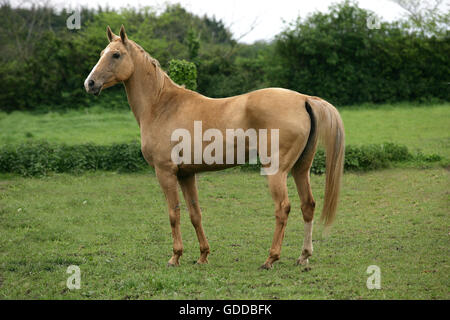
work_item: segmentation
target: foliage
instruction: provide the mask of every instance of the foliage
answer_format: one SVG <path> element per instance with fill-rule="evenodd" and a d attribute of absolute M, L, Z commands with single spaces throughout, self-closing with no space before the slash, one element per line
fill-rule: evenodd
<path fill-rule="evenodd" d="M 129 172 L 140 171 L 147 167 L 140 150 L 139 142 L 114 144 L 107 146 L 89 144 L 71 145 L 50 144 L 46 142 L 32 142 L 13 146 L 9 145 L 0 149 L 0 172 L 7 173 L 15 173 L 27 176 L 44 175 L 50 172 L 71 172 L 76 173 L 99 170 Z M 427 155 L 420 153 L 415 157 L 410 153 L 406 147 L 390 143 L 380 145 L 346 146 L 344 170 L 359 171 L 365 171 L 389 167 L 392 163 L 404 162 L 416 159 L 421 162 L 435 162 L 442 159 L 437 154 Z M 311 173 L 320 174 L 325 173 L 325 154 L 320 148 L 316 155 L 311 169 Z M 259 162 L 255 165 L 245 164 L 241 170 L 259 170 L 260 166 Z"/>
<path fill-rule="evenodd" d="M 180 85 L 184 85 L 187 88 L 191 90 L 196 90 L 197 86 L 197 71 L 196 67 L 194 63 L 184 60 L 178 60 L 174 59 L 169 62 L 168 74 L 173 81 Z"/>
<path fill-rule="evenodd" d="M 199 54 L 199 42 L 207 42 L 209 47 L 228 46 L 232 42 L 231 35 L 225 28 L 222 22 L 206 17 L 197 17 L 178 5 L 168 5 L 159 16 L 154 9 L 147 7 L 139 11 L 132 9 L 123 9 L 118 12 L 107 10 L 93 10 L 83 9 L 82 14 L 89 19 L 82 19 L 81 30 L 67 30 L 65 20 L 68 15 L 65 10 L 58 14 L 51 8 L 45 8 L 38 12 L 32 10 L 12 8 L 2 4 L 0 11 L 0 29 L 9 31 L 11 26 L 7 24 L 15 14 L 23 16 L 22 21 L 50 19 L 54 25 L 49 29 L 36 30 L 31 27 L 4 38 L 6 45 L 0 49 L 5 54 L 0 61 L 0 81 L 3 85 L 0 90 L 0 109 L 9 111 L 18 109 L 29 110 L 46 107 L 50 105 L 54 108 L 74 108 L 91 105 L 100 99 L 104 106 L 115 108 L 122 108 L 128 104 L 122 86 L 116 86 L 102 92 L 102 97 L 98 98 L 87 95 L 83 87 L 84 80 L 99 58 L 99 54 L 107 44 L 106 33 L 106 26 L 110 25 L 117 33 L 122 23 L 125 25 L 131 38 L 141 45 L 153 56 L 158 59 L 163 67 L 168 68 L 170 59 L 188 59 Z M 31 44 L 25 54 L 15 42 L 16 38 Z M 32 33 L 39 31 L 39 37 L 27 39 L 28 31 Z M 190 42 L 184 40 L 191 36 Z M 17 55 L 11 53 L 17 50 Z"/>
<path fill-rule="evenodd" d="M 86 171 L 101 170 L 127 172 L 138 171 L 146 167 L 146 163 L 142 156 L 139 143 L 118 144 L 114 144 L 107 146 L 101 146 L 89 144 L 68 146 L 66 145 L 52 145 L 47 142 L 34 142 L 32 143 L 22 144 L 15 146 L 9 146 L 0 150 L 0 172 L 8 172 L 17 173 L 26 176 L 44 175 L 50 172 L 65 172 L 80 173 Z"/>
<path fill-rule="evenodd" d="M 441 37 L 444 36 L 448 36 L 450 21 L 450 11 L 442 12 L 439 7 L 445 5 L 442 0 L 393 0 L 407 12 L 409 19 L 405 23 L 409 25 L 411 29 L 424 35 L 429 35 Z"/>
<path fill-rule="evenodd" d="M 100 98 L 87 95 L 83 87 L 83 81 L 97 61 L 101 51 L 107 44 L 105 29 L 108 24 L 116 31 L 124 24 L 130 37 L 141 45 L 167 70 L 171 60 L 185 60 L 195 63 L 197 70 L 197 91 L 211 97 L 227 97 L 265 87 L 279 86 L 322 97 L 335 104 L 357 104 L 361 102 L 428 101 L 449 100 L 448 77 L 450 73 L 448 25 L 448 15 L 433 11 L 433 16 L 440 17 L 439 24 L 432 24 L 427 16 L 420 16 L 426 27 L 423 32 L 417 32 L 418 25 L 412 16 L 409 21 L 381 22 L 379 29 L 368 29 L 366 20 L 373 14 L 348 1 L 330 7 L 327 13 L 316 13 L 292 23 L 271 42 L 238 43 L 222 21 L 205 16 L 194 15 L 179 5 L 167 5 L 162 12 L 150 7 L 116 10 L 82 8 L 82 25 L 80 30 L 67 30 L 66 20 L 70 13 L 65 10 L 58 12 L 51 7 L 13 8 L 5 1 L 0 7 L 0 83 L 0 109 L 5 111 L 43 109 L 59 109 L 85 107 L 99 101 L 106 107 L 122 108 L 128 104 L 123 88 L 118 86 L 105 90 Z"/>
<path fill-rule="evenodd" d="M 381 102 L 425 100 L 433 97 L 448 101 L 450 97 L 447 80 L 450 73 L 450 61 L 448 57 L 450 42 L 448 38 L 429 37 L 409 31 L 406 26 L 397 22 L 391 23 L 381 22 L 378 28 L 371 29 L 366 25 L 371 13 L 348 2 L 332 6 L 329 13 L 318 13 L 310 16 L 305 20 L 299 19 L 277 37 L 276 46 L 277 57 L 275 61 L 281 66 L 277 81 L 278 85 L 313 95 L 320 96 L 336 104 L 355 104 L 365 102 Z"/>
<path fill-rule="evenodd" d="M 187 35 L 187 43 L 189 55 L 189 59 L 191 60 L 195 60 L 198 56 L 199 51 L 200 47 L 200 38 L 198 37 L 193 29 L 190 29 Z"/>

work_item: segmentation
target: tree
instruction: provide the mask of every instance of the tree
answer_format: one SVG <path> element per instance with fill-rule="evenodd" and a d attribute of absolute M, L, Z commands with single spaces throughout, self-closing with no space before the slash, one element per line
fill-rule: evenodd
<path fill-rule="evenodd" d="M 448 35 L 450 22 L 450 11 L 442 12 L 441 8 L 443 5 L 443 0 L 391 0 L 396 3 L 406 11 L 413 29 L 417 30 L 425 35 L 433 35 L 442 37 Z"/>

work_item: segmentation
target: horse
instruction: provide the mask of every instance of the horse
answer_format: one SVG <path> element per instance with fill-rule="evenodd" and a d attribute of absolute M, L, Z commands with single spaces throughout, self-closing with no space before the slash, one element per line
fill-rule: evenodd
<path fill-rule="evenodd" d="M 227 98 L 210 98 L 176 84 L 162 69 L 158 61 L 149 55 L 140 45 L 128 38 L 123 24 L 117 37 L 108 26 L 106 32 L 109 43 L 102 52 L 98 61 L 84 82 L 87 93 L 99 95 L 102 90 L 120 82 L 124 84 L 129 104 L 140 129 L 142 156 L 155 170 L 156 176 L 166 199 L 173 241 L 173 253 L 167 266 L 178 266 L 183 252 L 183 247 L 180 226 L 180 206 L 178 185 L 180 186 L 199 242 L 200 254 L 197 264 L 207 264 L 210 248 L 202 224 L 202 214 L 199 206 L 196 175 L 201 172 L 221 170 L 240 164 L 221 161 L 207 163 L 203 158 L 193 163 L 177 162 L 172 155 L 176 142 L 172 138 L 174 131 L 183 127 L 188 133 L 194 134 L 194 122 L 201 121 L 203 128 L 212 129 L 223 134 L 229 129 L 256 130 L 277 130 L 279 147 L 275 152 L 278 158 L 278 170 L 267 175 L 268 186 L 275 206 L 275 230 L 269 256 L 260 268 L 271 269 L 275 261 L 280 259 L 282 242 L 291 207 L 288 197 L 287 180 L 289 171 L 295 181 L 300 200 L 304 224 L 304 237 L 303 246 L 297 264 L 306 265 L 313 252 L 312 237 L 315 203 L 310 184 L 310 171 L 319 141 L 324 144 L 326 155 L 326 170 L 324 203 L 321 219 L 325 226 L 330 226 L 336 215 L 344 158 L 344 126 L 338 111 L 333 105 L 320 98 L 281 88 L 266 88 Z M 233 153 L 236 161 L 236 148 L 230 147 L 232 140 L 223 142 L 227 153 Z M 247 160 L 251 149 L 248 145 L 248 137 L 246 137 L 245 155 Z M 258 142 L 265 140 L 270 147 L 273 139 L 263 139 L 258 132 Z M 200 148 L 206 149 L 206 144 L 200 141 Z M 262 164 L 262 171 L 271 164 Z M 261 144 L 256 150 L 260 154 Z"/>

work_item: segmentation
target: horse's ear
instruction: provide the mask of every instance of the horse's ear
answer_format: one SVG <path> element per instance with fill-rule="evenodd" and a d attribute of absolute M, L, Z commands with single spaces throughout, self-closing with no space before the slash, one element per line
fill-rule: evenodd
<path fill-rule="evenodd" d="M 126 44 L 127 39 L 128 40 L 125 30 L 124 25 L 122 25 L 120 31 L 120 37 L 124 45 L 125 44 Z"/>
<path fill-rule="evenodd" d="M 109 26 L 107 26 L 107 37 L 110 43 L 111 42 L 112 42 L 115 37 L 116 37 Z"/>

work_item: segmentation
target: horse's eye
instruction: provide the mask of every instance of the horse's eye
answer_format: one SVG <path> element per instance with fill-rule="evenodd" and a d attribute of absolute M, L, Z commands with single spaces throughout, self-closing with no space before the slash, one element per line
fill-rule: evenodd
<path fill-rule="evenodd" d="M 118 59 L 120 57 L 120 53 L 116 52 L 113 54 L 113 58 Z"/>

